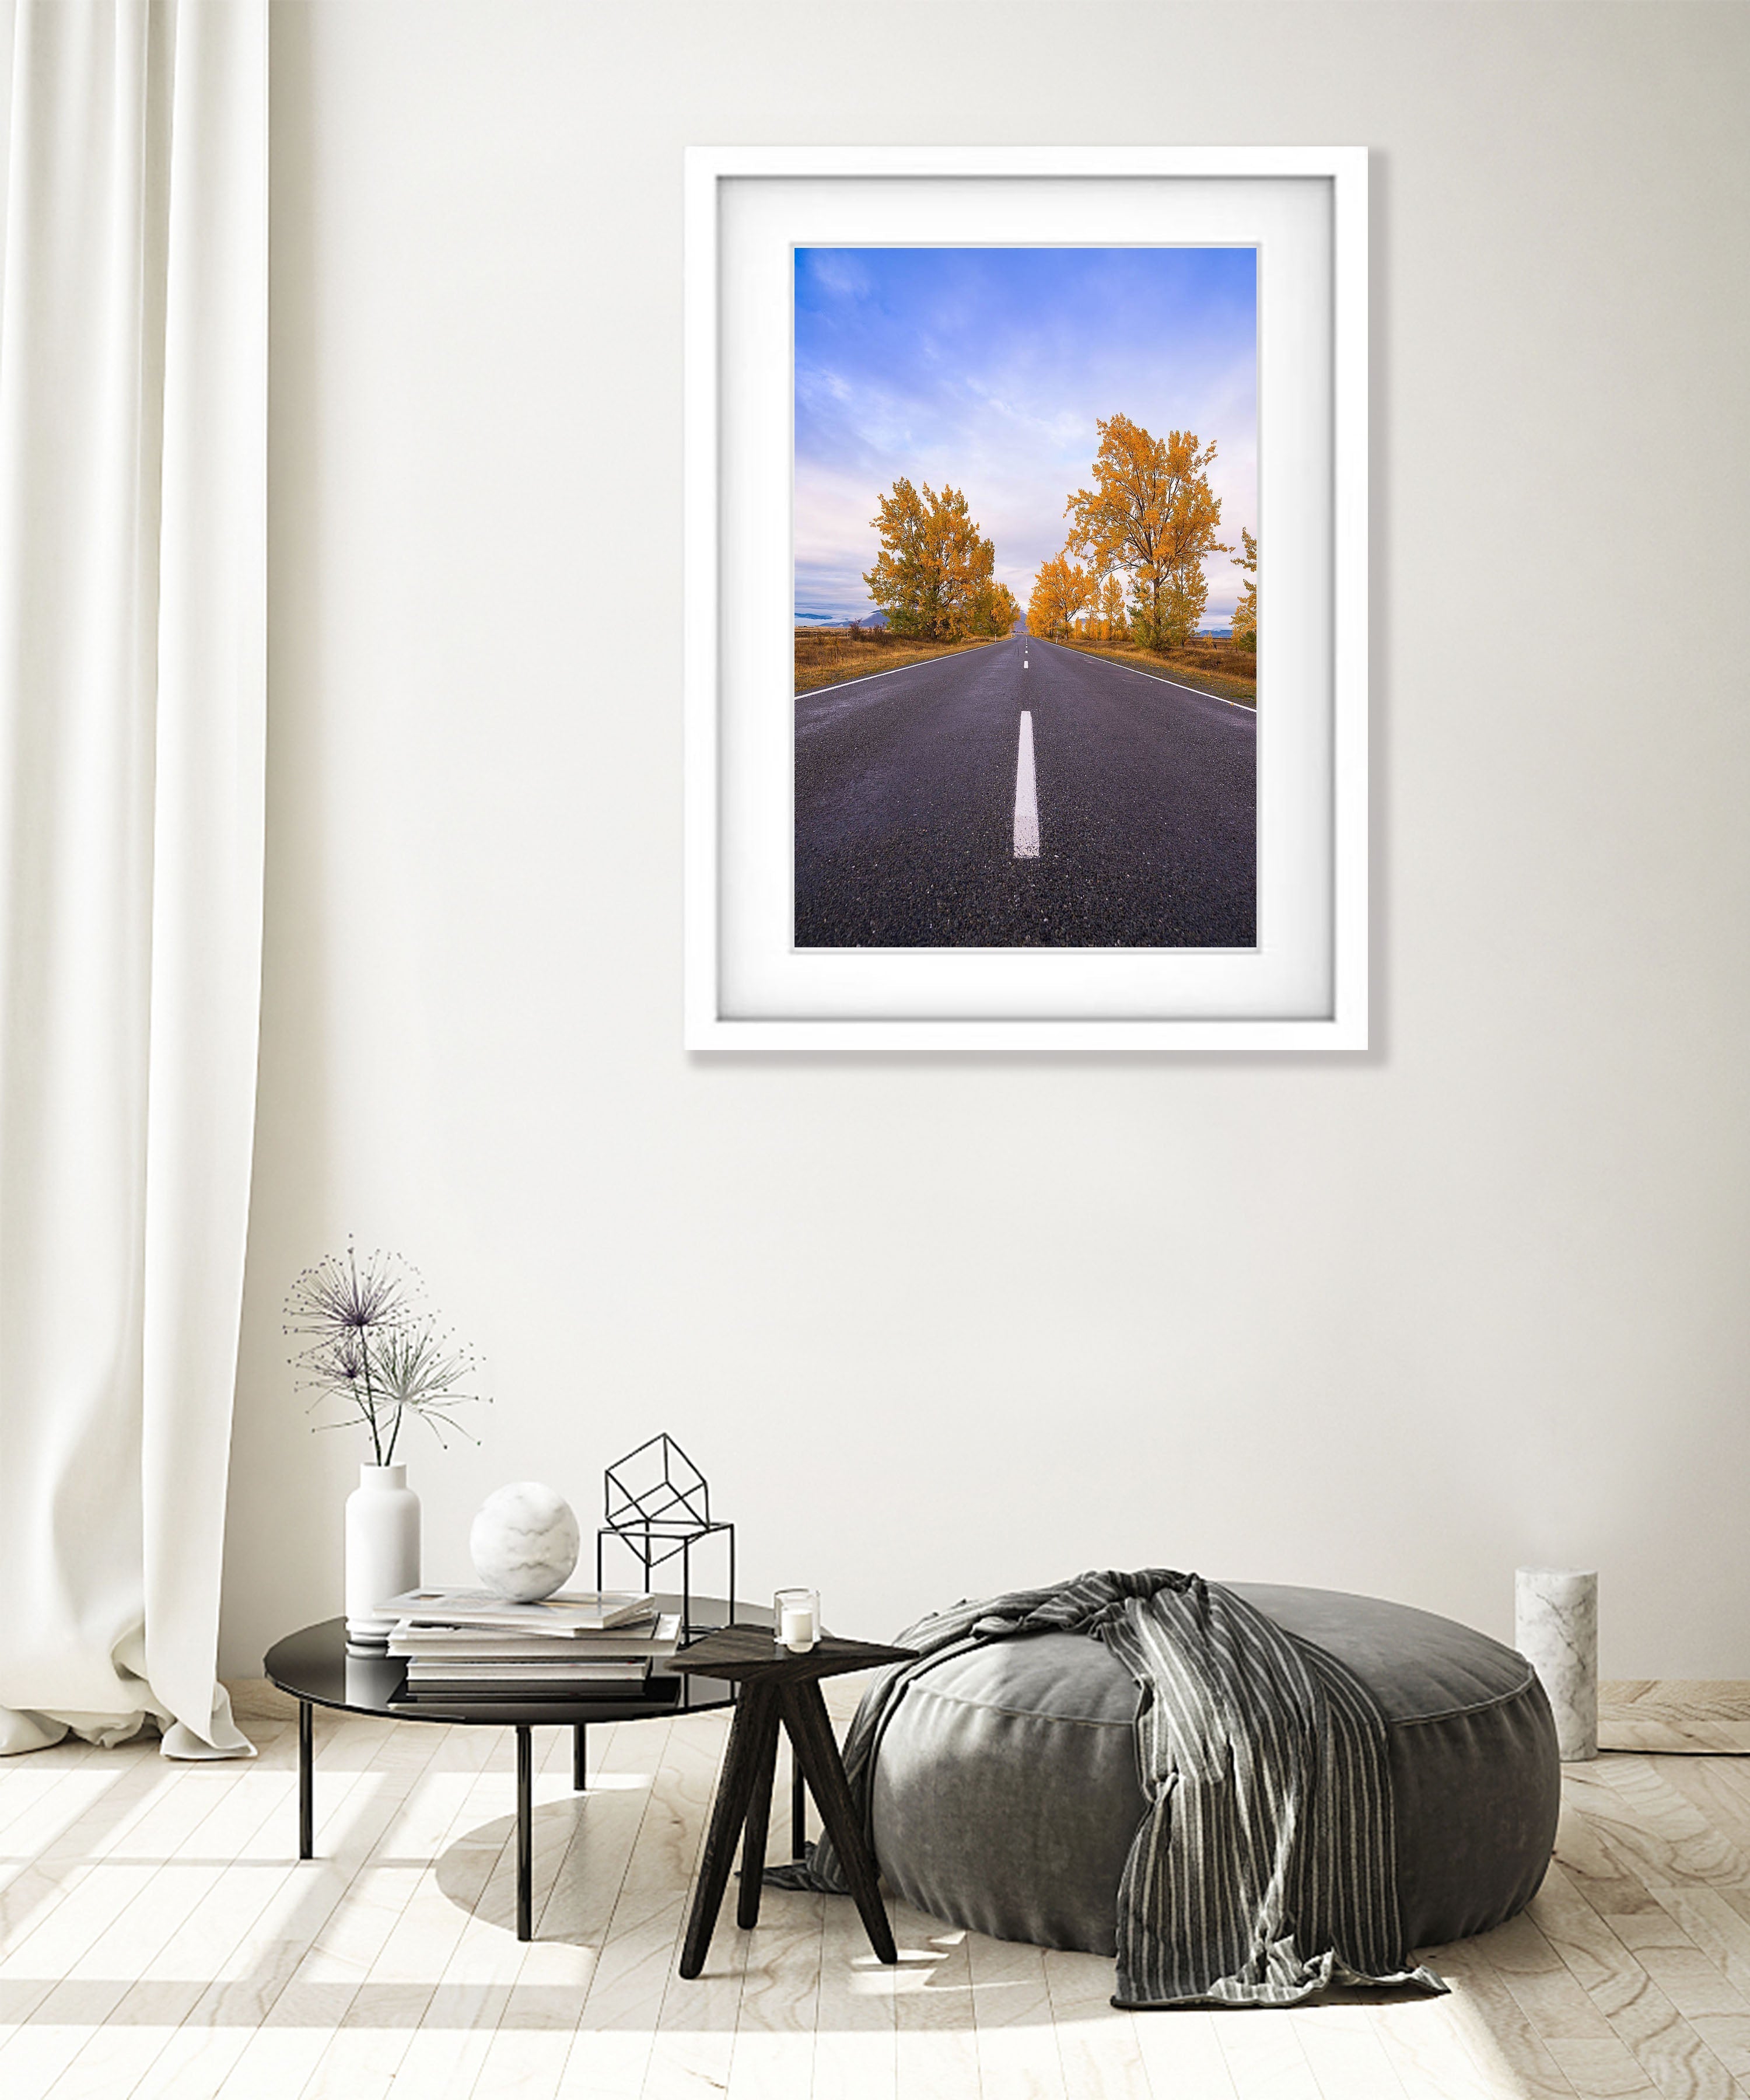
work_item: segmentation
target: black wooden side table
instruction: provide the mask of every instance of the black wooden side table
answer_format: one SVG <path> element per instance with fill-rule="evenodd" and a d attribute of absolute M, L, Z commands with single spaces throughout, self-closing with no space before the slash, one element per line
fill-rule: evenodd
<path fill-rule="evenodd" d="M 668 1665 L 674 1671 L 738 1684 L 738 1696 L 679 1965 L 682 1978 L 695 1979 L 702 1971 L 738 1844 L 745 1830 L 737 1923 L 746 1930 L 757 1923 L 779 1723 L 790 1736 L 797 1768 L 812 1793 L 878 1958 L 886 1965 L 897 1961 L 897 1950 L 878 1886 L 877 1870 L 863 1838 L 819 1684 L 825 1678 L 911 1659 L 915 1651 L 823 1636 L 812 1650 L 796 1654 L 778 1644 L 768 1629 L 734 1625 L 706 1635 L 676 1656 Z"/>

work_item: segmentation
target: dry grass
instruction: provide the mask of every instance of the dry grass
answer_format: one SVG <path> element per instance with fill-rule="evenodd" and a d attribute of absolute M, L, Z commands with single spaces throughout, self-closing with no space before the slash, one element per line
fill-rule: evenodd
<path fill-rule="evenodd" d="M 1171 661 L 1192 667 L 1207 669 L 1226 675 L 1248 677 L 1255 677 L 1255 652 L 1234 649 L 1223 643 L 1218 643 L 1192 646 L 1170 652 Z"/>
<path fill-rule="evenodd" d="M 1056 644 L 1122 663 L 1214 696 L 1237 701 L 1256 708 L 1256 673 L 1246 677 L 1213 665 L 1220 661 L 1220 653 L 1211 650 L 1180 651 L 1164 655 L 1128 642 L 1089 643 L 1078 640 Z"/>
<path fill-rule="evenodd" d="M 798 695 L 817 688 L 987 645 L 985 640 L 941 644 L 885 636 L 880 633 L 853 635 L 842 629 L 797 629 L 795 635 L 795 691 Z"/>

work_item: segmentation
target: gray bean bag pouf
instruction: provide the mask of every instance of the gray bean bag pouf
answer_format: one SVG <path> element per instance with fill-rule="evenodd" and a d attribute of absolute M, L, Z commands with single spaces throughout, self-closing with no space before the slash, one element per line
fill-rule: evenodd
<path fill-rule="evenodd" d="M 879 1740 L 872 1799 L 875 1851 L 892 1888 L 928 1915 L 1000 1939 L 1113 1955 L 1118 1880 L 1146 1804 L 1135 1771 L 1134 1679 L 1096 1639 L 1053 1633 L 994 1643 L 926 1668 L 906 1688 Z M 1354 1595 L 1237 1583 L 1230 1586 L 1287 1630 L 1311 1640 L 1347 1664 L 1371 1690 L 1388 1722 L 1400 1904 L 1407 1945 L 1430 1948 L 1490 1929 L 1516 1914 L 1537 1890 L 1554 1848 L 1561 1780 L 1554 1724 L 1543 1688 L 1523 1657 L 1479 1633 L 1422 1611 Z"/>

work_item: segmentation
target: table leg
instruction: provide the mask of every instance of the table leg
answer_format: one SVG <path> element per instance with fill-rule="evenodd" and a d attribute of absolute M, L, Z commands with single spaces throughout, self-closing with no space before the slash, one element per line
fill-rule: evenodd
<path fill-rule="evenodd" d="M 752 1788 L 746 1815 L 742 1872 L 737 1908 L 737 1923 L 742 1929 L 752 1929 L 758 1921 L 770 1808 L 774 1780 L 779 1719 L 776 1700 L 767 1700 L 760 1733 L 752 1748 L 754 1771 Z"/>
<path fill-rule="evenodd" d="M 532 1753 L 531 1726 L 517 1726 L 517 1935 L 519 1941 L 530 1941 L 532 1937 Z"/>
<path fill-rule="evenodd" d="M 299 1859 L 306 1861 L 314 1857 L 313 1734 L 313 1708 L 311 1701 L 300 1701 L 298 1715 Z"/>
<path fill-rule="evenodd" d="M 572 1780 L 574 1792 L 584 1792 L 587 1789 L 587 1723 L 574 1723 Z"/>
<path fill-rule="evenodd" d="M 694 1979 L 701 1973 L 753 1790 L 756 1763 L 755 1749 L 773 1707 L 774 1696 L 769 1687 L 757 1683 L 745 1686 L 736 1703 L 723 1771 L 720 1779 L 679 1965 L 682 1979 Z"/>
<path fill-rule="evenodd" d="M 784 1722 L 877 1957 L 884 1964 L 897 1963 L 897 1953 L 879 1888 L 877 1872 L 865 1842 L 818 1682 L 782 1684 L 778 1690 Z"/>
<path fill-rule="evenodd" d="M 805 1788 L 800 1759 L 796 1756 L 792 1745 L 791 1760 L 791 1859 L 797 1863 L 804 1860 L 806 1854 Z"/>

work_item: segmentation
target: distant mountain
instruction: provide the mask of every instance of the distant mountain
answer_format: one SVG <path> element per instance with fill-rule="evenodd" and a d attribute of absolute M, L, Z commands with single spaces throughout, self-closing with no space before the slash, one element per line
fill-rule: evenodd
<path fill-rule="evenodd" d="M 815 604 L 806 607 L 797 606 L 794 614 L 794 624 L 798 628 L 823 627 L 840 628 L 849 626 L 862 629 L 884 629 L 888 624 L 885 614 L 878 611 L 867 611 L 859 615 L 849 614 L 841 608 L 827 608 Z"/>

